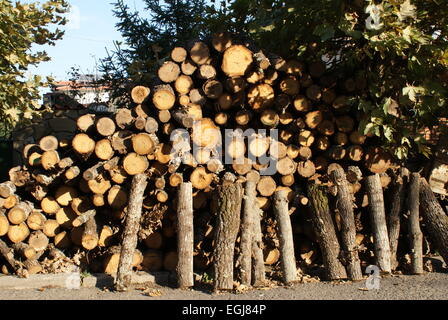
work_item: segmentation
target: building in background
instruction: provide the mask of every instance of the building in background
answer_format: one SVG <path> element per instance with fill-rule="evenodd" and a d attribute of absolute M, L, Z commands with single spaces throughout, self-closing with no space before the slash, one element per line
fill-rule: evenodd
<path fill-rule="evenodd" d="M 93 113 L 107 113 L 115 111 L 116 107 L 110 100 L 110 96 L 108 91 L 108 87 L 99 84 L 95 76 L 93 75 L 81 75 L 78 79 L 71 81 L 60 81 L 53 84 L 49 93 L 44 94 L 43 101 L 44 106 L 48 107 L 53 110 L 74 110 L 87 109 Z"/>

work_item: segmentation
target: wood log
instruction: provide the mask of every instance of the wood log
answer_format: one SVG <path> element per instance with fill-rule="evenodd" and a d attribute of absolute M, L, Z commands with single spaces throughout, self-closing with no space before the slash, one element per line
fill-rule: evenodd
<path fill-rule="evenodd" d="M 352 145 L 347 148 L 346 153 L 349 159 L 353 161 L 358 162 L 362 160 L 364 155 L 364 151 L 362 147 L 358 145 Z"/>
<path fill-rule="evenodd" d="M 146 133 L 140 133 L 132 137 L 132 141 L 133 149 L 138 155 L 147 155 L 155 152 L 155 149 L 156 145 L 150 134 Z"/>
<path fill-rule="evenodd" d="M 64 231 L 55 235 L 54 240 L 54 244 L 56 248 L 63 249 L 67 249 L 71 247 L 72 243 L 70 236 L 70 234 L 68 231 Z"/>
<path fill-rule="evenodd" d="M 139 228 L 139 224 L 142 212 L 143 195 L 147 185 L 147 176 L 143 174 L 138 174 L 134 176 L 132 183 L 126 219 L 121 247 L 120 260 L 118 268 L 117 279 L 115 285 L 116 290 L 120 291 L 124 291 L 128 289 L 131 283 L 132 267 L 132 258 L 137 245 L 137 235 Z"/>
<path fill-rule="evenodd" d="M 179 188 L 177 202 L 177 237 L 178 259 L 176 270 L 179 288 L 186 288 L 194 286 L 193 263 L 193 253 L 194 249 L 193 234 L 193 208 L 192 183 L 182 183 Z"/>
<path fill-rule="evenodd" d="M 282 175 L 284 176 L 287 175 L 291 175 L 295 173 L 296 169 L 296 164 L 293 160 L 288 157 L 284 157 L 277 162 L 277 172 Z"/>
<path fill-rule="evenodd" d="M 277 127 L 280 121 L 280 118 L 278 114 L 275 110 L 269 109 L 262 111 L 261 115 L 260 116 L 260 120 L 263 125 L 269 128 L 273 128 Z"/>
<path fill-rule="evenodd" d="M 252 250 L 254 225 L 253 227 L 254 219 L 254 215 L 257 213 L 255 205 L 256 197 L 255 198 L 256 181 L 247 181 L 245 188 L 244 207 L 241 225 L 241 232 L 240 251 L 238 259 L 239 275 L 242 285 L 248 286 L 252 286 Z"/>
<path fill-rule="evenodd" d="M 21 257 L 25 259 L 36 259 L 37 256 L 38 258 L 38 251 L 36 250 L 32 247 L 25 243 L 24 243 L 20 242 L 22 243 L 17 243 L 12 245 L 12 249 Z"/>
<path fill-rule="evenodd" d="M 163 63 L 163 64 L 158 70 L 157 74 L 159 79 L 166 83 L 170 83 L 176 81 L 178 78 L 181 72 L 179 65 L 176 63 L 171 61 L 167 61 Z"/>
<path fill-rule="evenodd" d="M 108 274 L 115 274 L 117 273 L 120 260 L 120 256 L 121 248 L 118 246 L 114 246 L 110 248 L 109 248 L 107 254 L 106 252 L 106 257 L 103 264 L 104 272 Z M 143 256 L 141 252 L 137 249 L 136 249 L 133 254 L 131 263 L 133 265 L 130 267 L 135 267 L 139 266 L 142 262 L 143 260 Z"/>
<path fill-rule="evenodd" d="M 183 74 L 189 76 L 193 75 L 197 68 L 196 64 L 191 60 L 189 59 L 187 59 L 181 63 L 181 69 Z"/>
<path fill-rule="evenodd" d="M 42 230 L 45 235 L 50 238 L 55 237 L 56 234 L 59 233 L 60 229 L 60 226 L 58 222 L 54 219 L 48 219 L 44 224 L 44 226 Z"/>
<path fill-rule="evenodd" d="M 263 176 L 257 184 L 257 189 L 260 195 L 265 197 L 269 197 L 272 196 L 275 192 L 277 186 L 275 180 L 270 176 Z"/>
<path fill-rule="evenodd" d="M 286 283 L 290 283 L 297 280 L 297 271 L 294 250 L 294 246 L 291 222 L 289 215 L 287 193 L 285 190 L 280 190 L 275 193 L 274 200 L 274 210 L 278 224 L 278 234 L 280 239 L 281 265 L 283 276 L 283 281 Z"/>
<path fill-rule="evenodd" d="M 401 168 L 398 175 L 395 176 L 391 193 L 391 206 L 390 211 L 388 217 L 388 233 L 390 245 L 391 257 L 391 269 L 394 270 L 398 267 L 397 251 L 400 232 L 401 219 L 400 218 L 403 212 L 405 202 L 405 193 L 406 187 L 408 182 L 409 172 L 406 168 Z"/>
<path fill-rule="evenodd" d="M 5 215 L 3 210 L 1 211 L 0 212 L 0 237 L 1 237 L 7 234 L 10 226 L 8 218 Z"/>
<path fill-rule="evenodd" d="M 67 183 L 72 180 L 76 178 L 80 175 L 81 171 L 79 167 L 77 166 L 73 166 L 65 171 L 64 176 L 66 184 Z"/>
<path fill-rule="evenodd" d="M 95 150 L 95 154 L 99 159 L 104 160 L 110 160 L 113 156 L 115 152 L 113 148 L 109 139 L 103 139 L 97 142 L 96 141 Z"/>
<path fill-rule="evenodd" d="M 192 129 L 192 134 L 191 139 L 197 146 L 202 147 L 206 147 L 211 149 L 218 145 L 221 141 L 221 134 L 219 129 L 214 123 L 212 119 L 207 118 L 203 118 L 195 122 Z"/>
<path fill-rule="evenodd" d="M 133 88 L 131 92 L 131 97 L 134 103 L 138 104 L 142 104 L 149 96 L 151 91 L 150 90 L 150 89 L 144 86 L 137 86 Z"/>
<path fill-rule="evenodd" d="M 43 153 L 40 160 L 41 164 L 42 167 L 46 170 L 50 170 L 55 169 L 57 165 L 60 160 L 58 152 L 54 150 L 50 151 L 47 151 Z"/>
<path fill-rule="evenodd" d="M 194 169 L 190 176 L 190 182 L 192 183 L 193 187 L 197 189 L 202 190 L 206 189 L 212 183 L 213 179 L 213 175 L 207 172 L 205 168 L 203 167 L 199 167 L 195 169 Z"/>
<path fill-rule="evenodd" d="M 55 192 L 55 199 L 58 203 L 59 205 L 64 206 L 68 206 L 71 201 L 78 196 L 78 194 L 77 190 L 72 187 L 65 185 L 61 185 L 63 186 L 58 187 Z"/>
<path fill-rule="evenodd" d="M 132 176 L 143 173 L 144 172 L 148 169 L 149 165 L 149 163 L 146 157 L 139 155 L 136 153 L 130 153 L 124 158 L 123 163 L 123 167 L 127 174 Z"/>
<path fill-rule="evenodd" d="M 187 59 L 188 54 L 184 47 L 176 47 L 171 51 L 171 55 L 170 55 L 172 60 L 178 63 L 181 63 Z"/>
<path fill-rule="evenodd" d="M 174 91 L 171 86 L 166 84 L 167 85 L 160 85 L 156 87 L 155 87 L 152 101 L 157 109 L 160 110 L 167 110 L 171 109 L 174 105 L 176 101 L 176 99 Z"/>
<path fill-rule="evenodd" d="M 22 272 L 23 266 L 20 262 L 16 260 L 14 255 L 14 251 L 10 248 L 7 245 L 4 241 L 0 240 L 0 253 L 3 257 L 4 259 L 15 272 L 16 274 L 20 276 L 24 276 Z"/>
<path fill-rule="evenodd" d="M 206 80 L 213 79 L 216 77 L 217 73 L 217 72 L 214 66 L 212 65 L 206 64 L 202 64 L 197 71 L 197 75 L 199 79 Z"/>
<path fill-rule="evenodd" d="M 34 211 L 28 216 L 27 220 L 27 224 L 30 230 L 34 230 L 34 231 L 38 230 L 42 230 L 44 226 L 45 221 L 47 220 L 44 214 L 43 215 L 41 211 L 36 211 L 38 210 Z"/>
<path fill-rule="evenodd" d="M 272 107 L 275 102 L 275 94 L 274 90 L 270 85 L 263 83 L 264 84 L 259 84 L 255 86 L 250 89 L 247 95 L 248 102 L 252 109 L 256 111 L 263 109 Z"/>
<path fill-rule="evenodd" d="M 312 182 L 309 182 L 307 191 L 312 210 L 312 223 L 314 231 L 318 239 L 318 242 L 321 249 L 324 266 L 325 266 L 328 280 L 346 279 L 346 270 L 339 259 L 340 253 L 340 246 L 336 234 L 335 228 L 332 220 L 327 197 L 325 189 L 318 185 Z"/>
<path fill-rule="evenodd" d="M 98 246 L 99 238 L 98 231 L 98 227 L 95 219 L 92 215 L 85 224 L 84 229 L 84 230 L 81 241 L 82 246 L 87 250 L 92 250 Z"/>
<path fill-rule="evenodd" d="M 198 65 L 200 65 L 205 64 L 208 60 L 210 56 L 210 52 L 208 47 L 205 43 L 200 41 L 196 41 L 190 45 L 189 53 L 190 53 L 191 60 Z"/>
<path fill-rule="evenodd" d="M 253 53 L 246 46 L 240 45 L 233 45 L 226 49 L 223 55 L 223 60 L 221 68 L 222 70 L 227 76 L 232 77 L 244 76 L 248 70 L 253 61 Z"/>
<path fill-rule="evenodd" d="M 73 227 L 75 227 L 76 228 L 88 223 L 89 220 L 96 215 L 96 211 L 95 209 L 91 209 L 82 213 L 78 216 L 73 219 L 71 223 Z"/>
<path fill-rule="evenodd" d="M 446 263 L 448 262 L 448 221 L 445 212 L 436 198 L 426 180 L 423 177 L 420 181 L 420 201 L 422 213 L 426 227 L 428 233 L 432 242 L 435 246 Z"/>
<path fill-rule="evenodd" d="M 71 207 L 62 207 L 56 214 L 56 220 L 60 226 L 66 229 L 70 229 L 72 226 L 75 219 L 77 218 L 77 214 L 75 213 Z"/>
<path fill-rule="evenodd" d="M 134 121 L 134 118 L 130 109 L 125 108 L 122 108 L 118 109 L 115 115 L 115 123 L 117 124 L 118 128 L 122 129 L 122 130 L 130 128 L 130 127 Z"/>
<path fill-rule="evenodd" d="M 111 118 L 107 117 L 102 117 L 96 121 L 96 129 L 99 134 L 105 137 L 110 136 L 114 134 L 116 130 L 116 125 L 114 121 Z"/>
<path fill-rule="evenodd" d="M 58 140 L 56 137 L 52 136 L 46 136 L 42 138 L 41 138 L 39 142 L 39 146 L 42 151 L 54 151 L 58 148 L 59 144 Z"/>
<path fill-rule="evenodd" d="M 339 214 L 341 218 L 342 226 L 342 247 L 347 273 L 350 280 L 355 281 L 359 281 L 363 279 L 356 241 L 356 231 L 353 207 L 352 196 L 349 189 L 348 183 L 346 179 L 345 174 L 342 168 L 337 168 L 331 172 L 331 177 L 333 182 L 337 187 L 337 206 Z"/>
<path fill-rule="evenodd" d="M 304 178 L 309 178 L 313 176 L 316 172 L 316 168 L 314 164 L 311 160 L 306 160 L 308 161 L 302 161 L 298 162 L 297 167 L 297 171 L 299 175 L 300 176 Z"/>
<path fill-rule="evenodd" d="M 384 199 L 379 174 L 366 177 L 366 189 L 368 197 L 371 217 L 371 226 L 374 240 L 375 254 L 379 268 L 386 273 L 391 273 L 390 249 L 385 214 Z"/>
<path fill-rule="evenodd" d="M 70 167 L 74 164 L 74 160 L 70 157 L 66 157 L 66 158 L 61 159 L 58 164 L 59 169 L 63 170 Z"/>
<path fill-rule="evenodd" d="M 17 225 L 22 223 L 26 221 L 28 217 L 31 213 L 34 208 L 33 204 L 30 202 L 20 202 L 15 206 L 11 209 L 9 210 L 8 214 L 8 218 L 11 223 Z"/>
<path fill-rule="evenodd" d="M 77 120 L 77 125 L 78 129 L 82 132 L 86 132 L 91 131 L 95 124 L 95 115 L 93 114 L 87 114 L 80 116 Z"/>
<path fill-rule="evenodd" d="M 224 88 L 221 82 L 217 80 L 213 79 L 209 79 L 203 84 L 202 89 L 207 98 L 213 99 L 217 99 L 223 94 L 224 90 Z"/>
<path fill-rule="evenodd" d="M 420 173 L 412 173 L 410 176 L 408 197 L 407 198 L 407 207 L 409 211 L 408 227 L 409 233 L 409 243 L 411 254 L 411 269 L 413 274 L 423 274 L 423 235 L 420 228 L 420 221 L 419 223 L 420 214 L 419 210 L 420 204 L 419 196 L 420 182 Z"/>
<path fill-rule="evenodd" d="M 171 112 L 170 114 L 169 110 L 160 110 L 158 114 L 158 118 L 161 123 L 168 123 L 171 119 Z"/>
<path fill-rule="evenodd" d="M 235 242 L 237 237 L 240 224 L 240 219 L 239 221 L 243 193 L 241 183 L 231 183 L 220 186 L 217 191 L 215 208 L 217 216 L 216 230 L 214 240 L 215 245 L 213 254 L 214 260 L 214 270 L 215 274 L 214 285 L 214 290 L 229 290 L 233 289 L 234 252 Z"/>
<path fill-rule="evenodd" d="M 101 229 L 100 234 L 99 232 L 98 246 L 101 247 L 109 247 L 113 241 L 116 234 L 115 230 L 110 226 L 106 225 L 104 225 Z"/>
<path fill-rule="evenodd" d="M 90 138 L 87 134 L 81 133 L 75 136 L 72 142 L 73 149 L 80 155 L 84 158 L 87 158 L 94 152 L 96 144 L 94 140 Z"/>

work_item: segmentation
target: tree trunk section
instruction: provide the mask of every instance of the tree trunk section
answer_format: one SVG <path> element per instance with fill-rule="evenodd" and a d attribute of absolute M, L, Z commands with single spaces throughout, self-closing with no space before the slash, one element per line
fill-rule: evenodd
<path fill-rule="evenodd" d="M 288 210 L 287 192 L 284 190 L 280 190 L 275 193 L 274 199 L 275 203 L 274 208 L 276 218 L 278 222 L 280 243 L 281 259 L 281 263 L 284 282 L 289 283 L 297 280 L 297 273 L 295 256 L 294 251 L 294 246 L 291 222 Z"/>
<path fill-rule="evenodd" d="M 137 246 L 138 234 L 140 224 L 140 220 L 142 212 L 143 197 L 147 184 L 147 176 L 144 174 L 139 174 L 134 176 L 131 189 L 125 225 L 123 235 L 118 269 L 117 278 L 115 285 L 116 290 L 121 291 L 126 291 L 131 284 L 132 272 L 132 263 L 134 252 Z"/>
<path fill-rule="evenodd" d="M 366 189 L 368 197 L 371 217 L 371 226 L 374 239 L 375 253 L 378 265 L 383 272 L 390 273 L 391 271 L 391 258 L 389 241 L 386 222 L 384 202 L 383 192 L 379 174 L 366 177 Z"/>
<path fill-rule="evenodd" d="M 412 173 L 410 177 L 409 189 L 408 196 L 407 200 L 409 213 L 408 225 L 409 235 L 409 243 L 411 251 L 411 269 L 413 274 L 423 274 L 423 235 L 420 228 L 419 215 L 419 211 L 420 201 L 419 197 L 420 181 L 420 175 L 417 173 Z"/>
<path fill-rule="evenodd" d="M 391 200 L 392 202 L 390 212 L 388 218 L 388 231 L 391 254 L 391 270 L 395 270 L 398 265 L 397 254 L 398 242 L 400 231 L 400 218 L 404 208 L 405 192 L 404 192 L 407 184 L 409 173 L 406 168 L 401 168 L 398 176 L 396 176 L 392 191 Z"/>
<path fill-rule="evenodd" d="M 255 203 L 256 199 L 256 195 L 255 191 L 256 187 L 256 183 L 253 181 L 247 181 L 245 188 L 244 206 L 241 229 L 240 255 L 239 258 L 239 273 L 241 284 L 247 286 L 251 286 L 252 282 L 252 252 L 253 232 L 253 228 L 254 218 L 256 211 Z"/>
<path fill-rule="evenodd" d="M 242 188 L 240 183 L 235 183 L 221 186 L 217 190 L 216 201 L 217 223 L 215 235 L 214 262 L 215 279 L 214 284 L 215 291 L 220 290 L 233 290 L 234 252 L 235 244 L 240 224 L 240 213 L 242 198 Z"/>
<path fill-rule="evenodd" d="M 446 264 L 448 264 L 448 219 L 440 204 L 434 195 L 430 187 L 425 179 L 421 179 L 420 184 L 420 203 L 427 231 L 428 231 L 430 238 L 440 253 Z"/>
<path fill-rule="evenodd" d="M 350 280 L 358 281 L 363 279 L 356 241 L 356 231 L 353 207 L 352 194 L 350 193 L 348 184 L 343 168 L 338 168 L 332 171 L 331 176 L 334 183 L 337 187 L 337 207 L 342 221 L 342 246 L 347 273 Z"/>
<path fill-rule="evenodd" d="M 192 183 L 181 183 L 178 194 L 177 211 L 177 232 L 178 254 L 178 261 L 176 270 L 178 279 L 178 284 L 179 288 L 186 288 L 194 286 L 193 263 L 193 254 L 194 248 L 193 233 L 193 206 Z"/>
<path fill-rule="evenodd" d="M 340 260 L 340 246 L 337 238 L 328 203 L 328 198 L 325 189 L 318 185 L 311 182 L 308 183 L 308 198 L 309 198 L 313 214 L 312 215 L 312 224 L 320 246 L 322 254 L 324 266 L 325 266 L 328 280 L 346 279 L 346 271 Z"/>

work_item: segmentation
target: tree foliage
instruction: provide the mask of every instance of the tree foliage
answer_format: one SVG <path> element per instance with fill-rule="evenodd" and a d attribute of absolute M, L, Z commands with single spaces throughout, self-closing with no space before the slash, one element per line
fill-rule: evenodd
<path fill-rule="evenodd" d="M 366 77 L 369 89 L 352 99 L 352 104 L 365 112 L 366 116 L 362 123 L 364 133 L 379 136 L 384 144 L 399 158 L 404 160 L 412 150 L 427 155 L 429 151 L 420 133 L 421 128 L 436 126 L 439 117 L 447 117 L 448 47 L 448 2 L 439 0 L 387 0 L 381 1 L 315 0 L 285 1 L 263 0 L 236 0 L 223 2 L 219 10 L 210 7 L 209 23 L 212 30 L 224 27 L 229 30 L 248 32 L 263 47 L 288 57 L 300 57 L 309 61 L 318 57 L 325 57 L 329 70 L 338 70 L 349 76 L 360 74 Z"/>
<path fill-rule="evenodd" d="M 131 13 L 121 0 L 115 3 L 115 14 L 120 20 L 117 26 L 122 33 L 128 48 L 122 49 L 117 42 L 117 49 L 103 64 L 107 80 L 130 79 L 134 82 L 149 81 L 145 77 L 158 66 L 159 58 L 166 56 L 167 50 L 177 43 L 215 31 L 227 31 L 248 34 L 263 48 L 286 57 L 302 59 L 308 61 L 324 58 L 330 73 L 334 71 L 347 77 L 361 76 L 367 80 L 367 89 L 352 98 L 350 104 L 366 113 L 360 129 L 366 134 L 378 136 L 384 146 L 392 151 L 398 158 L 405 159 L 412 150 L 428 156 L 429 150 L 419 132 L 424 128 L 436 125 L 439 117 L 447 116 L 448 70 L 448 2 L 440 0 L 386 0 L 382 1 L 366 0 L 243 0 L 201 1 L 168 1 L 144 0 L 147 10 L 145 19 L 137 12 Z"/>
<path fill-rule="evenodd" d="M 39 106 L 37 99 L 39 98 L 39 87 L 46 85 L 51 79 L 43 79 L 37 75 L 31 75 L 27 73 L 29 66 L 35 66 L 41 62 L 50 60 L 45 51 L 31 51 L 32 47 L 38 45 L 54 45 L 56 41 L 62 37 L 63 31 L 53 27 L 65 24 L 65 19 L 63 15 L 67 9 L 68 5 L 64 0 L 46 1 L 42 3 L 18 1 L 0 0 L 0 119 L 2 135 L 7 134 L 16 124 L 20 120 L 32 118 Z"/>
<path fill-rule="evenodd" d="M 143 0 L 145 11 L 141 12 L 134 11 L 122 0 L 118 0 L 113 3 L 113 13 L 118 19 L 117 28 L 121 33 L 125 43 L 115 41 L 115 50 L 109 52 L 106 58 L 101 61 L 100 71 L 104 72 L 104 80 L 112 86 L 112 98 L 123 98 L 120 103 L 125 103 L 129 101 L 127 84 L 131 82 L 132 84 L 149 83 L 154 72 L 158 67 L 161 61 L 169 52 L 170 48 L 177 44 L 184 44 L 184 41 L 204 35 L 205 23 L 203 17 L 206 7 L 206 0 L 168 0 L 164 1 L 154 0 Z"/>

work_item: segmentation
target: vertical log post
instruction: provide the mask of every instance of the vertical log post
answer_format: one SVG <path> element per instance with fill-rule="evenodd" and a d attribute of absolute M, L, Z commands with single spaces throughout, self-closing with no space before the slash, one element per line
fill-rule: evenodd
<path fill-rule="evenodd" d="M 308 196 L 312 210 L 312 223 L 314 231 L 318 239 L 322 254 L 324 264 L 327 274 L 327 280 L 332 280 L 343 279 L 347 277 L 346 271 L 343 265 L 339 259 L 340 253 L 340 247 L 331 215 L 326 190 L 317 184 L 310 182 L 308 184 Z"/>
<path fill-rule="evenodd" d="M 425 224 L 431 240 L 434 245 L 435 245 L 447 265 L 448 263 L 448 218 L 440 204 L 434 195 L 426 180 L 423 177 L 420 181 L 420 203 Z"/>
<path fill-rule="evenodd" d="M 278 225 L 278 232 L 280 240 L 281 264 L 283 275 L 283 279 L 286 284 L 297 280 L 297 273 L 292 230 L 288 207 L 287 192 L 284 190 L 280 190 L 275 192 L 274 199 L 275 204 L 274 209 Z"/>
<path fill-rule="evenodd" d="M 239 263 L 239 269 L 241 284 L 246 286 L 250 286 L 252 281 L 252 253 L 253 231 L 254 215 L 258 213 L 256 209 L 255 203 L 256 199 L 256 183 L 252 181 L 247 181 L 245 187 L 244 206 L 241 229 L 241 235 Z"/>
<path fill-rule="evenodd" d="M 391 207 L 390 212 L 388 216 L 388 231 L 390 247 L 391 255 L 391 269 L 394 270 L 397 268 L 398 264 L 397 254 L 398 242 L 400 231 L 400 218 L 404 208 L 405 204 L 405 188 L 406 188 L 409 176 L 409 171 L 405 168 L 400 168 L 399 174 L 395 176 L 395 182 L 394 180 L 391 196 Z"/>
<path fill-rule="evenodd" d="M 420 200 L 419 202 L 420 177 L 419 173 L 412 173 L 410 177 L 409 189 L 408 196 L 407 200 L 408 200 L 409 217 L 408 221 L 409 237 L 409 241 L 411 252 L 411 269 L 413 274 L 423 274 L 423 235 L 420 228 L 419 217 L 419 212 Z"/>
<path fill-rule="evenodd" d="M 214 290 L 229 290 L 233 289 L 234 253 L 235 244 L 240 224 L 240 214 L 242 198 L 242 188 L 241 183 L 231 183 L 227 184 L 225 183 L 218 188 L 215 200 L 216 202 L 215 208 L 217 217 L 217 225 L 214 239 L 215 245 L 213 256 L 214 256 Z"/>
<path fill-rule="evenodd" d="M 254 204 L 253 229 L 252 249 L 253 255 L 252 278 L 252 284 L 255 286 L 260 286 L 264 285 L 266 281 L 265 270 L 264 258 L 263 251 L 264 248 L 262 239 L 261 224 L 262 211 L 259 207 L 258 202 L 256 198 L 256 189 L 255 185 L 250 184 L 250 190 L 247 194 L 247 197 L 252 199 L 250 202 Z"/>
<path fill-rule="evenodd" d="M 137 245 L 139 226 L 140 228 L 140 220 L 142 212 L 143 198 L 144 192 L 148 183 L 146 174 L 138 174 L 133 177 L 127 212 L 127 213 L 123 235 L 118 269 L 117 278 L 115 284 L 115 289 L 118 291 L 127 291 L 127 290 L 131 284 L 132 276 L 132 264 L 134 255 Z"/>
<path fill-rule="evenodd" d="M 356 241 L 356 231 L 353 208 L 352 195 L 349 190 L 348 184 L 343 168 L 338 168 L 332 171 L 331 176 L 334 183 L 337 187 L 337 207 L 342 221 L 342 247 L 346 264 L 346 269 L 350 280 L 358 281 L 363 279 Z"/>
<path fill-rule="evenodd" d="M 378 265 L 381 270 L 386 273 L 391 273 L 390 248 L 387 230 L 385 212 L 383 191 L 382 188 L 379 174 L 376 174 L 366 177 L 366 187 L 369 203 L 371 220 L 371 224 L 374 241 L 375 253 Z"/>
<path fill-rule="evenodd" d="M 194 286 L 193 261 L 194 242 L 193 241 L 193 191 L 191 183 L 182 183 L 179 188 L 177 203 L 177 229 L 178 259 L 178 263 L 176 269 L 179 288 L 186 288 Z"/>

